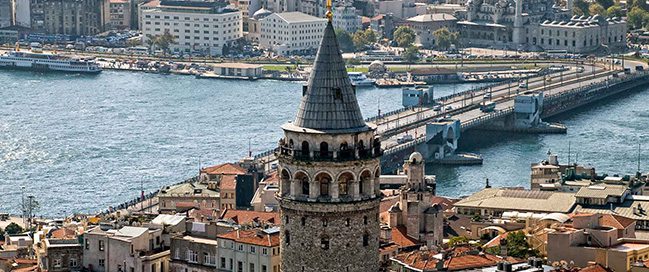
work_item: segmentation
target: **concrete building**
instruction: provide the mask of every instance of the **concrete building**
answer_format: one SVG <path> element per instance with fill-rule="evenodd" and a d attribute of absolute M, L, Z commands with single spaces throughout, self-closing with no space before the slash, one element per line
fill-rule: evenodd
<path fill-rule="evenodd" d="M 218 266 L 218 271 L 248 271 L 275 272 L 286 271 L 285 267 L 280 270 L 280 239 L 279 228 L 270 228 L 268 229 L 235 230 L 227 233 L 217 235 L 219 245 L 217 262 Z"/>
<path fill-rule="evenodd" d="M 14 24 L 14 5 L 13 0 L 0 0 L 0 28 L 2 28 L 10 26 Z"/>
<path fill-rule="evenodd" d="M 143 29 L 143 20 L 144 12 L 150 10 L 157 8 L 160 4 L 161 0 L 150 0 L 144 2 L 137 5 L 137 22 L 136 22 L 138 31 Z"/>
<path fill-rule="evenodd" d="M 341 29 L 353 35 L 356 31 L 362 29 L 361 16 L 358 15 L 355 8 L 350 5 L 342 5 L 344 6 L 339 6 L 334 9 L 334 15 L 333 24 L 335 29 Z"/>
<path fill-rule="evenodd" d="M 261 35 L 261 20 L 262 20 L 273 12 L 264 8 L 261 8 L 255 12 L 252 16 L 248 18 L 247 23 L 248 26 L 247 39 L 253 42 L 259 42 Z"/>
<path fill-rule="evenodd" d="M 226 163 L 204 168 L 200 170 L 200 179 L 201 183 L 213 184 L 219 189 L 220 195 L 220 209 L 235 209 L 239 208 L 243 209 L 249 207 L 253 195 L 256 188 L 255 180 L 255 176 L 246 169 L 240 165 L 231 163 Z M 261 65 L 232 63 L 222 63 L 214 65 L 214 73 L 226 77 L 247 77 L 251 78 L 260 77 L 262 73 Z"/>
<path fill-rule="evenodd" d="M 536 40 L 532 39 L 532 44 L 535 44 L 546 50 L 564 50 L 571 53 L 584 53 L 593 51 L 605 45 L 612 49 L 620 48 L 626 46 L 626 38 L 627 26 L 626 21 L 616 18 L 605 18 L 599 15 L 595 15 L 590 17 L 583 17 L 573 16 L 570 20 L 554 21 L 547 20 L 540 24 L 540 34 Z"/>
<path fill-rule="evenodd" d="M 188 224 L 187 232 L 175 235 L 171 237 L 170 252 L 171 252 L 170 267 L 170 272 L 179 272 L 190 271 L 203 272 L 214 271 L 217 266 L 218 250 L 218 242 L 216 238 L 218 231 L 216 224 L 203 224 L 191 222 L 187 222 Z"/>
<path fill-rule="evenodd" d="M 564 178 L 572 176 L 590 180 L 595 179 L 596 175 L 595 168 L 588 166 L 569 164 L 560 164 L 558 156 L 548 151 L 548 158 L 538 163 L 533 163 L 531 166 L 531 190 L 547 190 L 574 191 L 569 188 L 562 188 L 565 187 L 569 187 L 568 181 L 562 182 Z M 587 185 L 591 185 L 589 181 Z"/>
<path fill-rule="evenodd" d="M 217 188 L 216 184 L 208 184 L 197 182 L 191 183 L 184 183 L 172 186 L 167 186 L 161 189 L 158 194 L 159 202 L 159 212 L 173 214 L 186 211 L 190 209 L 195 208 L 206 210 L 218 210 L 221 205 L 220 193 Z"/>
<path fill-rule="evenodd" d="M 77 229 L 64 227 L 59 229 L 52 230 L 41 238 L 35 248 L 39 266 L 43 271 L 59 272 L 68 271 L 81 271 L 83 258 L 83 249 L 78 236 Z"/>
<path fill-rule="evenodd" d="M 388 211 L 390 228 L 405 227 L 408 236 L 419 241 L 425 242 L 427 246 L 431 247 L 436 246 L 441 246 L 443 237 L 444 216 L 442 208 L 436 204 L 432 204 L 432 198 L 434 197 L 436 184 L 434 178 L 430 176 L 426 176 L 424 170 L 425 166 L 422 155 L 415 151 L 404 164 L 404 171 L 407 176 L 407 184 L 400 189 L 399 202 L 392 206 Z"/>
<path fill-rule="evenodd" d="M 223 2 L 163 1 L 156 8 L 150 8 L 146 3 L 142 8 L 142 31 L 145 37 L 149 35 L 162 35 L 167 32 L 174 36 L 175 42 L 170 46 L 170 50 L 177 53 L 211 55 L 222 55 L 223 47 L 243 36 L 241 11 L 231 8 Z"/>
<path fill-rule="evenodd" d="M 364 121 L 357 101 L 354 89 L 347 74 L 335 35 L 333 25 L 330 21 L 326 26 L 308 83 L 303 89 L 300 106 L 294 122 L 283 124 L 284 135 L 279 144 L 278 158 L 280 182 L 281 246 L 281 263 L 283 272 L 340 271 L 358 272 L 363 271 L 377 271 L 379 267 L 379 210 L 380 194 L 379 187 L 381 144 L 375 133 L 377 127 Z"/>
<path fill-rule="evenodd" d="M 323 36 L 323 32 L 326 23 L 325 19 L 316 17 L 300 12 L 288 12 L 284 13 L 275 13 L 268 16 L 261 20 L 260 45 L 267 50 L 271 50 L 280 55 L 299 54 L 307 54 L 314 53 L 319 43 Z"/>
<path fill-rule="evenodd" d="M 455 203 L 455 206 L 458 214 L 500 217 L 504 212 L 511 211 L 525 212 L 558 213 L 568 213 L 572 212 L 576 204 L 575 193 L 534 191 L 519 189 L 510 189 L 486 188 L 478 192 Z"/>
<path fill-rule="evenodd" d="M 584 267 L 592 261 L 606 265 L 615 271 L 628 271 L 634 262 L 647 259 L 649 255 L 649 242 L 635 239 L 635 220 L 618 215 L 602 214 L 583 214 L 579 213 L 572 216 L 570 224 L 553 228 L 547 235 L 547 254 L 549 262 L 562 261 L 571 262 L 580 267 Z"/>
<path fill-rule="evenodd" d="M 99 0 L 78 1 L 72 0 L 31 0 L 30 9 L 31 28 L 35 32 L 50 34 L 62 34 L 75 36 L 84 35 L 93 35 L 103 31 L 104 24 L 107 19 L 105 12 L 105 1 Z"/>
<path fill-rule="evenodd" d="M 454 16 L 442 13 L 435 14 L 425 14 L 412 17 L 407 19 L 405 24 L 411 27 L 415 31 L 416 35 L 415 44 L 418 44 L 426 48 L 431 48 L 435 47 L 435 38 L 433 34 L 438 29 L 446 28 L 452 32 L 456 31 L 457 20 Z"/>
<path fill-rule="evenodd" d="M 395 18 L 400 19 L 404 19 L 409 18 L 427 13 L 427 4 L 423 3 L 420 3 L 420 1 L 410 0 L 388 0 L 386 1 L 377 1 L 378 7 L 378 14 L 392 14 Z"/>
<path fill-rule="evenodd" d="M 102 230 L 100 226 L 90 230 L 83 235 L 83 241 L 84 245 L 83 254 L 83 267 L 92 271 L 104 272 L 105 271 L 131 271 L 154 272 L 169 272 L 169 258 L 170 252 L 168 246 L 163 244 L 162 229 L 152 229 L 140 227 L 133 227 L 127 226 L 120 229 L 114 229 Z"/>
<path fill-rule="evenodd" d="M 271 176 L 267 177 L 259 183 L 259 185 L 251 201 L 251 205 L 255 211 L 264 211 L 269 212 L 274 211 L 278 211 L 279 207 L 279 204 L 275 196 L 279 191 L 279 180 L 278 173 L 274 172 Z"/>
<path fill-rule="evenodd" d="M 23 27 L 31 28 L 31 0 L 14 0 L 14 4 L 15 9 L 14 11 L 15 21 L 15 25 Z"/>
<path fill-rule="evenodd" d="M 127 29 L 131 27 L 131 2 L 128 0 L 109 0 L 105 6 L 107 10 L 103 13 L 108 14 L 105 29 L 109 30 L 120 29 Z"/>

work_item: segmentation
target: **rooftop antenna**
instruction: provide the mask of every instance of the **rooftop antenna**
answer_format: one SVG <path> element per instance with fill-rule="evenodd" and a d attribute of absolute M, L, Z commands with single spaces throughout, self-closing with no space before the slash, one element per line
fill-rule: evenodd
<path fill-rule="evenodd" d="M 252 157 L 251 142 L 251 137 L 249 137 L 248 140 L 249 140 L 248 143 L 248 157 Z"/>
<path fill-rule="evenodd" d="M 640 173 L 640 168 L 641 156 L 640 158 L 641 150 L 641 145 L 639 142 L 638 146 L 638 150 L 637 165 L 637 172 Z"/>
<path fill-rule="evenodd" d="M 141 187 L 141 197 L 140 201 L 144 201 L 144 189 L 143 184 L 143 180 L 142 178 L 140 183 Z"/>
<path fill-rule="evenodd" d="M 570 151 L 571 153 L 570 147 L 571 149 L 571 143 L 569 140 L 568 151 L 568 165 L 572 164 L 571 163 L 571 155 Z"/>

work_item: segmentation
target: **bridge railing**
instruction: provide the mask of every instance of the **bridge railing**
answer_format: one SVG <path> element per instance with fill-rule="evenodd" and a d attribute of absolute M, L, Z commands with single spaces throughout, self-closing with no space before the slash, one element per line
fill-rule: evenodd
<path fill-rule="evenodd" d="M 512 113 L 514 109 L 514 107 L 513 106 L 486 115 L 482 115 L 476 118 L 471 119 L 466 121 L 461 124 L 461 129 L 465 130 L 481 124 L 481 123 L 502 117 L 503 116 L 508 115 Z"/>
<path fill-rule="evenodd" d="M 412 141 L 402 144 L 397 145 L 386 149 L 383 154 L 384 156 L 388 156 L 399 152 L 410 148 L 413 148 L 420 144 L 425 142 L 426 141 L 426 137 L 425 136 L 421 136 L 416 139 Z"/>

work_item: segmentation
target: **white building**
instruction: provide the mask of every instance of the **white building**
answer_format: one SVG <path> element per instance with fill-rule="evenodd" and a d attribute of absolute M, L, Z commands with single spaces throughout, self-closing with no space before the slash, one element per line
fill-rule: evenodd
<path fill-rule="evenodd" d="M 333 13 L 334 17 L 332 22 L 335 29 L 341 29 L 349 33 L 353 33 L 362 28 L 362 24 L 361 17 L 356 13 L 356 9 L 352 6 L 340 6 L 336 7 Z"/>
<path fill-rule="evenodd" d="M 260 45 L 266 49 L 272 50 L 281 55 L 296 54 L 304 54 L 315 53 L 322 38 L 327 20 L 323 18 L 319 18 L 299 12 L 288 12 L 284 13 L 274 13 L 261 20 Z"/>
<path fill-rule="evenodd" d="M 540 35 L 532 39 L 537 45 L 546 50 L 565 50 L 572 53 L 583 53 L 595 50 L 605 45 L 612 49 L 622 47 L 626 45 L 626 37 L 627 25 L 625 21 L 617 18 L 605 18 L 598 15 L 589 17 L 581 16 L 583 17 L 574 16 L 568 21 L 546 21 L 540 24 Z"/>
<path fill-rule="evenodd" d="M 247 230 L 237 230 L 227 233 L 218 235 L 218 254 L 217 265 L 218 271 L 255 271 L 280 272 L 280 252 L 279 243 L 280 241 L 279 228 L 270 228 L 262 230 L 257 229 Z"/>
<path fill-rule="evenodd" d="M 176 6 L 168 6 L 160 5 L 155 8 L 142 11 L 142 29 L 145 39 L 147 35 L 162 35 L 167 31 L 174 36 L 175 42 L 169 47 L 173 52 L 196 53 L 207 55 L 222 55 L 223 46 L 243 36 L 241 11 L 224 6 L 221 2 L 187 2 L 174 2 Z"/>
<path fill-rule="evenodd" d="M 116 229 L 102 230 L 100 226 L 86 232 L 83 237 L 83 267 L 98 272 L 117 271 L 169 272 L 169 258 L 170 252 L 167 246 L 164 245 L 162 238 L 162 229 L 151 229 L 147 228 L 126 226 L 118 230 Z"/>
<path fill-rule="evenodd" d="M 15 24 L 20 26 L 27 27 L 31 27 L 31 1 L 29 0 L 15 0 Z"/>

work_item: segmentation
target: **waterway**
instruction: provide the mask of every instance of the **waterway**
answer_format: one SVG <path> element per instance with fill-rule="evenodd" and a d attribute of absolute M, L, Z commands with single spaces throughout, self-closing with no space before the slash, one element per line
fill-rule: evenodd
<path fill-rule="evenodd" d="M 105 71 L 99 75 L 91 76 L 5 71 L 0 71 L 0 193 L 0 212 L 19 213 L 21 186 L 25 187 L 26 194 L 34 194 L 41 204 L 39 215 L 59 216 L 75 212 L 94 212 L 138 196 L 141 187 L 148 192 L 197 174 L 198 167 L 237 160 L 247 154 L 249 145 L 254 154 L 274 147 L 281 135 L 280 125 L 293 119 L 299 102 L 302 83 L 271 81 L 235 81 L 201 80 L 183 76 Z M 564 157 L 569 142 L 582 163 L 590 163 L 609 173 L 635 172 L 637 142 L 649 147 L 646 131 L 649 124 L 649 110 L 644 101 L 649 101 L 649 92 L 637 92 L 605 104 L 599 104 L 557 119 L 569 126 L 568 135 L 512 135 L 504 136 L 485 134 L 479 137 L 487 142 L 465 147 L 465 151 L 482 153 L 485 159 L 485 165 L 466 167 L 437 167 L 429 164 L 426 172 L 438 175 L 438 191 L 440 195 L 457 197 L 475 192 L 484 186 L 484 180 L 488 176 L 493 186 L 529 186 L 529 163 L 543 159 L 549 148 Z M 364 117 L 375 115 L 379 108 L 384 112 L 401 107 L 401 94 L 399 89 L 358 89 L 357 94 Z M 470 88 L 476 85 L 435 85 L 435 95 L 444 95 Z M 647 166 L 644 151 L 642 167 Z"/>

